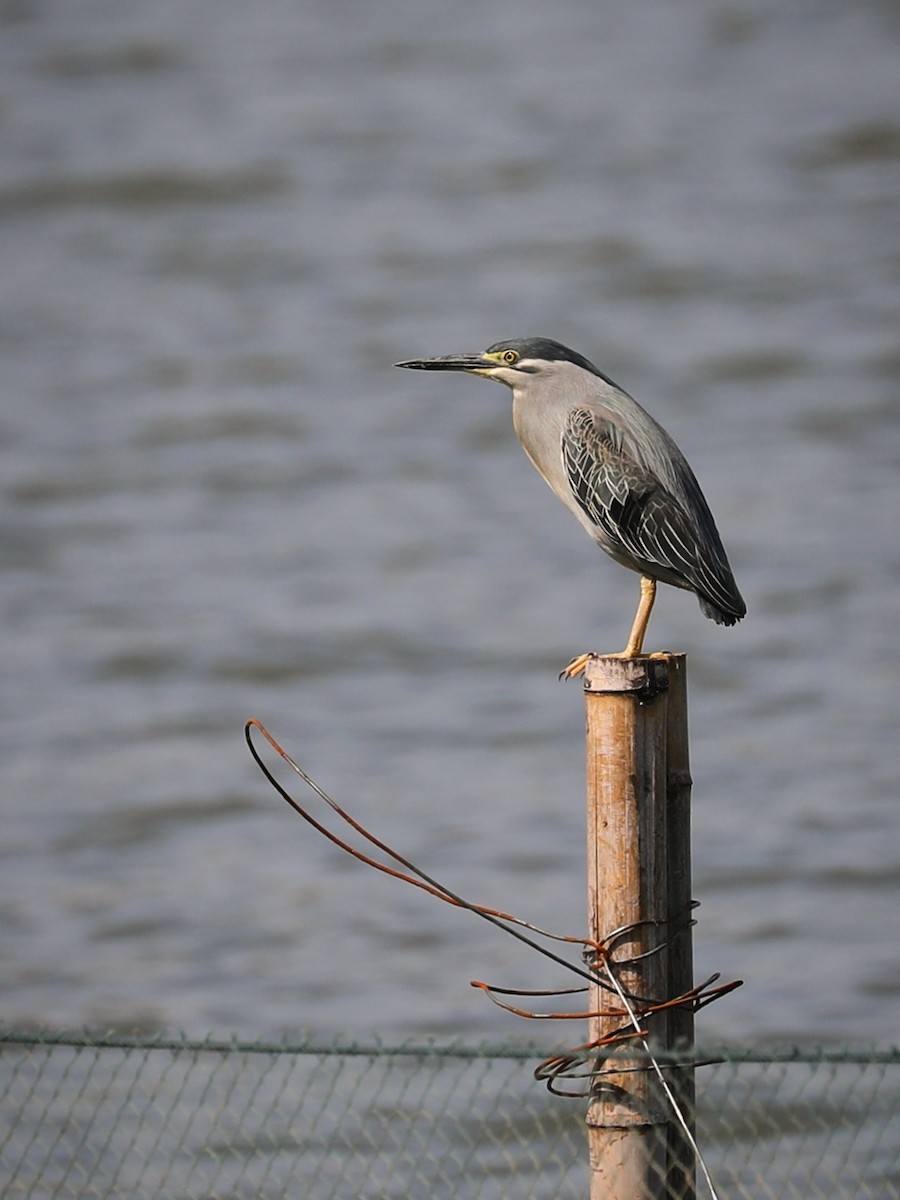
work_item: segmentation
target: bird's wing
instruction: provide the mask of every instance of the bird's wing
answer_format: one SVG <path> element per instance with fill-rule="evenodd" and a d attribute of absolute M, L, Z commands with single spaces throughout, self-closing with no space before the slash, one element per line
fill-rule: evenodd
<path fill-rule="evenodd" d="M 704 533 L 669 489 L 629 448 L 621 427 L 590 408 L 580 407 L 570 411 L 562 435 L 563 461 L 574 498 L 601 535 L 602 542 L 635 562 L 663 568 L 681 578 L 689 587 L 728 609 L 733 607 L 734 600 L 721 576 L 721 566 L 698 552 L 698 538 Z M 725 576 L 731 577 L 726 563 Z"/>

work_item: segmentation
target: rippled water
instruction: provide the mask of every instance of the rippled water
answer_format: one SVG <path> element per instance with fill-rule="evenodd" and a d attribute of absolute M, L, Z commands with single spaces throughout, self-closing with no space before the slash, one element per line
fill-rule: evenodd
<path fill-rule="evenodd" d="M 396 359 L 481 348 L 502 337 L 545 333 L 576 346 L 642 400 L 680 441 L 710 498 L 751 613 L 735 631 L 704 622 L 693 598 L 664 589 L 650 628 L 652 644 L 686 649 L 691 659 L 698 971 L 744 977 L 745 987 L 702 1016 L 703 1036 L 897 1040 L 900 809 L 898 802 L 900 503 L 897 6 L 889 3 L 555 3 L 278 2 L 117 5 L 105 0 L 13 0 L 0 8 L 0 280 L 3 680 L 2 741 L 4 1020 L 156 1028 L 531 1035 L 468 988 L 471 977 L 537 987 L 557 977 L 487 928 L 346 863 L 293 818 L 253 771 L 240 734 L 246 716 L 262 717 L 325 787 L 450 886 L 558 929 L 583 930 L 583 701 L 555 673 L 578 650 L 624 644 L 637 581 L 602 558 L 533 472 L 513 439 L 505 390 L 462 378 L 395 372 Z"/>

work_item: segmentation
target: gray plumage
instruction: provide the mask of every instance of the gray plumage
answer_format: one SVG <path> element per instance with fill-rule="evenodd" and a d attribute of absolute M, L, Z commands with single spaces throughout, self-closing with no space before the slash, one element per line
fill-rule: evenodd
<path fill-rule="evenodd" d="M 504 382 L 513 392 L 513 423 L 524 450 L 544 479 L 596 542 L 614 560 L 645 577 L 695 592 L 703 612 L 719 624 L 733 625 L 747 613 L 713 518 L 690 466 L 667 432 L 632 398 L 584 357 L 550 339 L 532 338 L 497 342 L 482 354 L 403 362 L 397 366 L 431 370 L 461 370 Z"/>

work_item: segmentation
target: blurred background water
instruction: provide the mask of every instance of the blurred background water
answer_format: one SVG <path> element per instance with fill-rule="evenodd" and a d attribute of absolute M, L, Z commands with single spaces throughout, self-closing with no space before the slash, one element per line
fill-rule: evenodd
<path fill-rule="evenodd" d="M 724 631 L 703 620 L 693 596 L 662 591 L 649 642 L 690 653 L 699 971 L 746 978 L 745 988 L 702 1015 L 700 1037 L 896 1042 L 898 991 L 900 616 L 900 220 L 898 214 L 900 8 L 889 0 L 711 0 L 600 6 L 590 0 L 415 3 L 411 0 L 144 0 L 5 0 L 0 5 L 0 282 L 3 674 L 0 772 L 4 1021 L 259 1034 L 377 1030 L 390 1035 L 535 1036 L 468 988 L 471 977 L 527 987 L 569 982 L 478 922 L 365 872 L 310 834 L 256 775 L 241 739 L 244 718 L 258 715 L 337 799 L 454 889 L 564 931 L 584 931 L 583 726 L 581 688 L 557 683 L 556 672 L 577 651 L 624 645 L 638 580 L 602 558 L 532 470 L 513 438 L 506 390 L 462 378 L 396 372 L 396 359 L 482 348 L 501 337 L 544 334 L 574 345 L 640 399 L 679 440 L 709 497 L 750 610 L 744 625 Z"/>

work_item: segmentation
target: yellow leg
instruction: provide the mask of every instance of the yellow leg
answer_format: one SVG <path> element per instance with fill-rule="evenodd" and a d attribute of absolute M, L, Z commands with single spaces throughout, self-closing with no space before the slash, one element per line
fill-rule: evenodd
<path fill-rule="evenodd" d="M 627 646 L 621 657 L 627 658 L 639 656 L 642 652 L 643 642 L 656 595 L 656 580 L 647 576 L 642 576 L 640 585 L 641 597 Z"/>
<path fill-rule="evenodd" d="M 640 600 L 627 645 L 624 651 L 611 657 L 631 658 L 641 656 L 643 643 L 656 595 L 656 580 L 647 576 L 642 576 Z M 560 674 L 560 679 L 572 679 L 581 674 L 590 658 L 594 656 L 591 652 L 577 656 L 572 660 Z"/>

